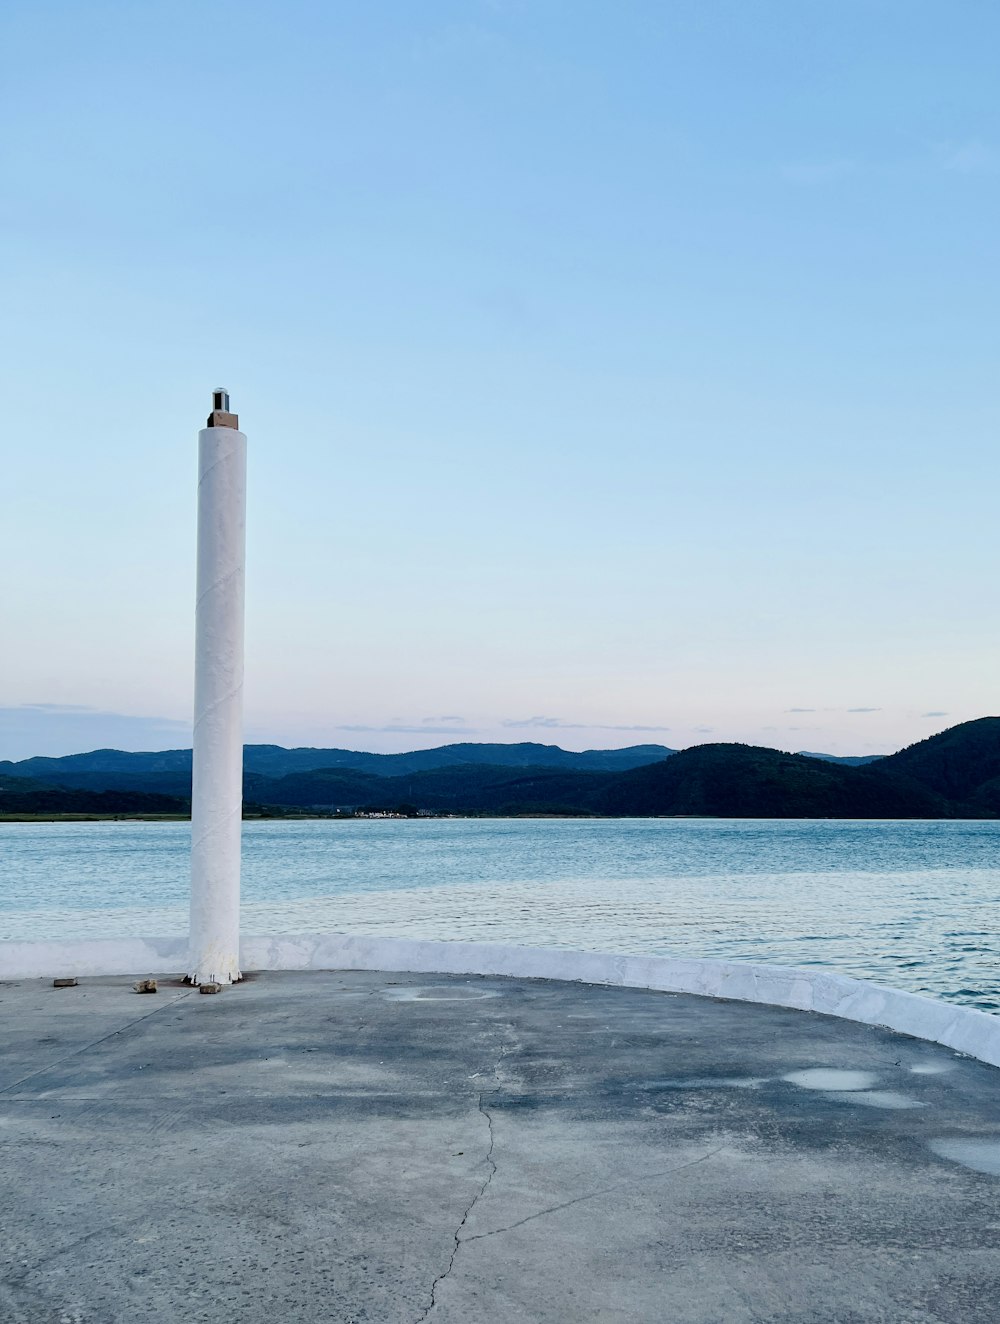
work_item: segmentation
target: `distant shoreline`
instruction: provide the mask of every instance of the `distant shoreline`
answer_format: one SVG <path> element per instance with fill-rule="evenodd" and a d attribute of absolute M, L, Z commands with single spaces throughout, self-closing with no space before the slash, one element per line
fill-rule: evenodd
<path fill-rule="evenodd" d="M 244 816 L 243 822 L 287 822 L 434 821 L 494 819 L 538 820 L 543 819 L 574 821 L 582 819 L 589 821 L 607 821 L 635 816 L 585 814 L 530 813 L 516 814 L 475 813 L 465 814 L 458 813 L 424 814 L 415 816 L 390 814 L 258 814 Z M 163 823 L 190 822 L 190 815 L 107 814 L 68 813 L 64 814 L 0 814 L 0 823 L 103 823 L 108 822 Z M 657 817 L 693 817 L 689 815 L 662 815 Z"/>
<path fill-rule="evenodd" d="M 110 814 L 65 813 L 61 814 L 42 814 L 13 813 L 0 815 L 0 823 L 48 823 L 71 822 L 187 822 L 191 820 L 189 815 Z"/>
<path fill-rule="evenodd" d="M 870 817 L 817 815 L 685 814 L 597 814 L 528 812 L 507 814 L 493 813 L 450 813 L 405 815 L 389 814 L 252 814 L 244 817 L 243 823 L 264 822 L 364 822 L 530 821 L 599 822 L 683 821 L 695 820 L 718 821 L 866 823 L 997 823 L 997 817 L 979 816 L 874 816 Z M 190 815 L 100 814 L 0 814 L 0 824 L 109 823 L 190 823 Z"/>

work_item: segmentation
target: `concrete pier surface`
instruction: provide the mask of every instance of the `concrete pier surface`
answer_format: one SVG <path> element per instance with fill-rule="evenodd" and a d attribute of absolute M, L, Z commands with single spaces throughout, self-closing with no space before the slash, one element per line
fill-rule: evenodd
<path fill-rule="evenodd" d="M 334 971 L 262 975 L 212 997 L 162 978 L 156 995 L 137 995 L 126 978 L 87 979 L 65 990 L 37 980 L 0 985 L 0 1318 L 7 1324 L 78 1324 L 313 1321 L 460 1324 L 532 1321 L 664 1321 L 674 1324 L 993 1323 L 1000 1312 L 1000 1071 L 927 1042 L 815 1014 L 678 994 L 535 980 Z"/>

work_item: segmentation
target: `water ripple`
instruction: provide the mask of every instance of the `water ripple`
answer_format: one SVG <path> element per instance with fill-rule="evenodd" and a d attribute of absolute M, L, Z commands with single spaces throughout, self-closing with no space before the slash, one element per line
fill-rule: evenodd
<path fill-rule="evenodd" d="M 244 836 L 244 929 L 248 932 L 345 931 L 446 939 L 490 940 L 638 953 L 698 955 L 825 968 L 991 1010 L 1000 1010 L 997 892 L 1000 881 L 1000 824 L 725 820 L 614 820 L 608 821 L 434 820 L 246 824 Z M 0 940 L 182 934 L 186 928 L 190 830 L 186 824 L 0 824 Z"/>

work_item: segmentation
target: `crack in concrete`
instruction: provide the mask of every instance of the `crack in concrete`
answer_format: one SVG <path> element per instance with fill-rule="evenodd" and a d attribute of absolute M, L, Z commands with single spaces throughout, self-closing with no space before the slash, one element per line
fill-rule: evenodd
<path fill-rule="evenodd" d="M 478 1092 L 478 1111 L 487 1120 L 489 1141 L 485 1156 L 489 1170 L 482 1184 L 467 1207 L 453 1235 L 454 1243 L 447 1267 L 434 1281 L 431 1286 L 429 1303 L 418 1317 L 414 1324 L 423 1324 L 437 1307 L 437 1293 L 440 1286 L 452 1273 L 458 1253 L 462 1245 L 476 1238 L 462 1238 L 461 1233 L 477 1203 L 484 1195 L 497 1171 L 497 1165 L 493 1157 L 495 1138 L 492 1115 L 483 1100 L 500 1091 L 499 1071 L 504 1058 L 511 1050 L 503 1045 L 492 1071 L 497 1086 L 492 1090 Z"/>
<path fill-rule="evenodd" d="M 505 1226 L 463 1238 L 462 1245 L 510 1231 L 542 1217 L 613 1192 L 658 1179 L 690 1168 L 706 1161 L 723 1150 L 726 1145 L 720 1145 L 695 1159 L 658 1172 L 635 1178 L 591 1191 L 569 1200 L 545 1208 Z"/>
<path fill-rule="evenodd" d="M 478 1111 L 487 1119 L 489 1140 L 485 1158 L 489 1170 L 482 1184 L 466 1208 L 454 1233 L 454 1243 L 447 1267 L 432 1283 L 429 1302 L 414 1324 L 423 1324 L 437 1307 L 437 1294 L 441 1285 L 453 1272 L 458 1254 L 462 1246 L 508 1232 L 538 1219 L 590 1200 L 684 1171 L 707 1161 L 724 1150 L 726 1145 L 720 1144 L 696 1158 L 659 1171 L 584 1193 L 574 1198 L 545 1208 L 505 1226 L 486 1232 L 463 1237 L 462 1233 L 473 1211 L 484 1195 L 498 1169 L 494 1158 L 495 1136 L 492 1114 L 484 1101 L 501 1090 L 500 1073 L 501 1065 L 511 1049 L 503 1046 L 492 1071 L 496 1084 L 495 1089 L 479 1092 Z"/>

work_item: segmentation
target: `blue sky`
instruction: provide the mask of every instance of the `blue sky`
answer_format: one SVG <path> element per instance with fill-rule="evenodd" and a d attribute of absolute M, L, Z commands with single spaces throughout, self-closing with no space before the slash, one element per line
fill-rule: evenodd
<path fill-rule="evenodd" d="M 246 718 L 248 739 L 391 750 L 468 739 L 541 739 L 573 747 L 730 739 L 847 753 L 888 750 L 997 707 L 998 202 L 1000 198 L 1000 10 L 987 3 L 511 0 L 411 3 L 54 3 L 7 0 L 0 23 L 0 86 L 8 137 L 1 206 L 4 628 L 0 670 L 0 756 L 187 743 L 192 693 L 195 444 L 213 385 L 226 384 L 250 441 Z"/>

